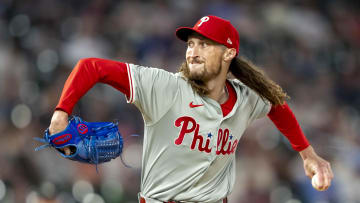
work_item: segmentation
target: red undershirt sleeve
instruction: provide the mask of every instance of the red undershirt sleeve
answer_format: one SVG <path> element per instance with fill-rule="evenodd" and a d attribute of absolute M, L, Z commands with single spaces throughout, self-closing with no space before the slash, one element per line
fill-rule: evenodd
<path fill-rule="evenodd" d="M 66 112 L 70 115 L 74 107 L 81 97 L 87 93 L 96 83 L 104 83 L 110 85 L 123 93 L 124 93 L 128 98 L 130 94 L 129 79 L 128 80 L 127 64 L 115 61 L 105 59 L 93 58 L 86 58 L 79 61 L 69 76 L 66 81 L 59 101 L 56 107 L 56 110 L 61 110 Z"/>
<path fill-rule="evenodd" d="M 293 113 L 287 103 L 286 103 L 282 105 L 273 106 L 268 114 L 268 116 L 275 125 L 284 136 L 286 136 L 290 143 L 293 149 L 297 151 L 301 151 L 306 148 L 310 145 Z"/>

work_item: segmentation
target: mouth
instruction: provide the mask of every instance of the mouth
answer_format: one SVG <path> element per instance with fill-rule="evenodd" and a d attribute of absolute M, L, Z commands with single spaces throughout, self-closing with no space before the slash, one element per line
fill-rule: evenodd
<path fill-rule="evenodd" d="M 188 64 L 202 64 L 204 62 L 196 61 L 192 61 Z"/>
<path fill-rule="evenodd" d="M 188 60 L 188 64 L 194 65 L 203 64 L 204 62 L 198 59 L 194 58 Z"/>

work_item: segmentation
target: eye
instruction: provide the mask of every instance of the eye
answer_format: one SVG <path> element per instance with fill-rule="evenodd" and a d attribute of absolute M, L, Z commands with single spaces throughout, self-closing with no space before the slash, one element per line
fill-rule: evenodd
<path fill-rule="evenodd" d="M 204 41 L 202 42 L 200 42 L 200 44 L 202 48 L 206 48 L 208 45 L 208 43 Z"/>
<path fill-rule="evenodd" d="M 194 46 L 194 42 L 192 41 L 188 41 L 187 44 L 189 48 L 190 46 L 190 48 Z"/>

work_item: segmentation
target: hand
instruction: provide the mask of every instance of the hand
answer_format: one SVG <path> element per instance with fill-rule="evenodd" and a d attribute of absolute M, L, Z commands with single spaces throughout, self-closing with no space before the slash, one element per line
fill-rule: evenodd
<path fill-rule="evenodd" d="M 56 110 L 53 115 L 51 121 L 49 128 L 50 135 L 58 133 L 66 129 L 66 128 L 68 124 L 68 115 L 66 112 L 58 110 Z M 58 149 L 61 151 L 66 155 L 70 155 L 71 153 L 71 152 L 70 148 L 66 147 L 62 149 Z"/>
<path fill-rule="evenodd" d="M 311 146 L 308 147 L 300 152 L 300 157 L 301 156 L 304 162 L 304 167 L 306 176 L 308 176 L 311 180 L 312 178 L 312 184 L 315 189 L 320 191 L 324 191 L 328 189 L 334 176 L 329 162 L 323 159 L 316 154 L 314 150 Z"/>

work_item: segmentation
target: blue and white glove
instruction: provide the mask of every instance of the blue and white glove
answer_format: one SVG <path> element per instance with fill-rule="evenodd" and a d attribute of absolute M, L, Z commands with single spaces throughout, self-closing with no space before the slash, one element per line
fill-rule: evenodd
<path fill-rule="evenodd" d="M 118 130 L 117 123 L 109 122 L 88 122 L 84 121 L 79 117 L 74 116 L 69 119 L 69 123 L 66 129 L 59 133 L 51 135 L 50 136 L 49 129 L 45 130 L 44 138 L 35 138 L 36 140 L 47 144 L 35 148 L 35 152 L 48 147 L 54 147 L 62 156 L 71 160 L 92 164 L 100 164 L 116 158 L 121 155 L 123 146 L 123 139 Z M 61 149 L 65 147 L 70 148 L 72 154 L 66 155 Z"/>

